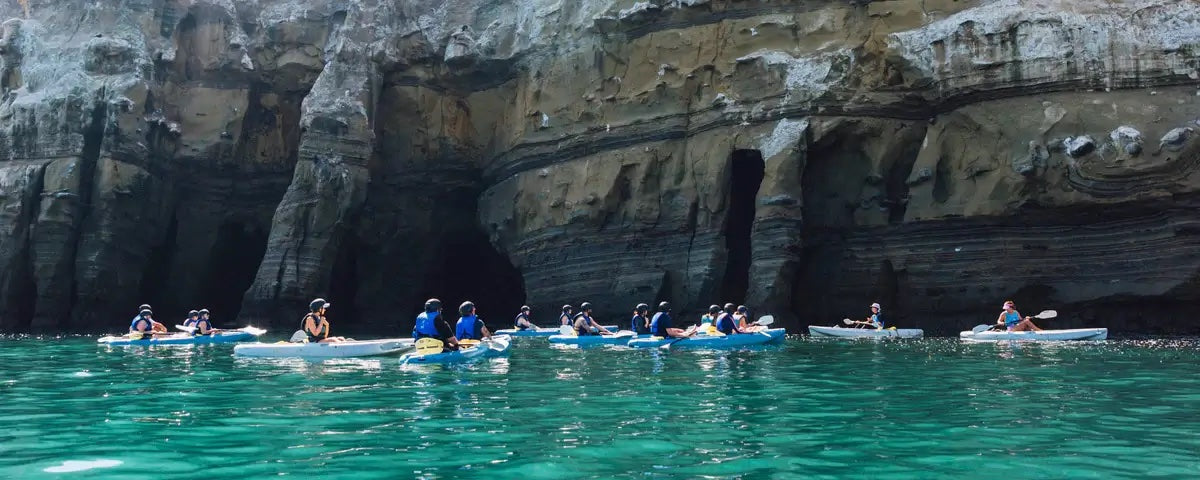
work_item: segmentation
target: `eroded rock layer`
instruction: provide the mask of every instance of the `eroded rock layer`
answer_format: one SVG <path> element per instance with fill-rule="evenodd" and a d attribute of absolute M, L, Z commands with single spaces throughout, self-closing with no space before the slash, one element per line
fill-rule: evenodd
<path fill-rule="evenodd" d="M 469 298 L 500 325 L 524 301 L 548 324 L 561 304 L 591 301 L 603 320 L 622 319 L 635 303 L 669 300 L 686 316 L 714 303 L 742 302 L 792 328 L 860 315 L 873 300 L 884 303 L 894 322 L 945 332 L 991 319 L 1001 301 L 1012 297 L 1024 310 L 1059 309 L 1063 325 L 1102 324 L 1126 330 L 1196 332 L 1200 325 L 1172 317 L 1196 297 L 1199 266 L 1192 237 L 1200 158 L 1200 5 L 1188 0 L 837 1 L 833 0 L 613 0 L 500 2 L 491 0 L 169 0 L 109 2 L 11 0 L 0 7 L 0 168 L 0 330 L 118 329 L 136 304 L 150 301 L 166 319 L 189 307 L 209 306 L 222 319 L 291 326 L 312 296 L 329 297 L 341 328 L 406 329 L 424 297 L 439 296 L 452 307 Z"/>

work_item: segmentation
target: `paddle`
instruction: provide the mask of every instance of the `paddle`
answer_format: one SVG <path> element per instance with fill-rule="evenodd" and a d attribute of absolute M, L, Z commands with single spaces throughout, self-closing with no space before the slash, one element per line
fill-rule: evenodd
<path fill-rule="evenodd" d="M 424 355 L 442 353 L 445 343 L 438 339 L 430 337 L 424 337 L 416 341 L 414 345 L 416 350 L 416 355 Z"/>
<path fill-rule="evenodd" d="M 1044 320 L 1049 319 L 1056 318 L 1058 314 L 1055 310 L 1045 310 L 1032 317 L 1033 318 Z M 972 333 L 980 333 L 988 330 L 998 325 L 999 324 L 992 324 L 988 325 L 982 324 L 972 328 Z"/>
<path fill-rule="evenodd" d="M 621 330 L 610 336 L 613 338 L 617 338 L 634 337 L 636 332 L 625 330 Z"/>
<path fill-rule="evenodd" d="M 763 326 L 768 326 L 773 324 L 774 320 L 773 316 L 769 315 L 765 315 L 755 322 L 753 322 L 754 325 Z"/>
<path fill-rule="evenodd" d="M 298 330 L 290 337 L 289 342 L 296 343 L 308 343 L 308 337 L 306 333 L 302 330 Z"/>
<path fill-rule="evenodd" d="M 576 336 L 577 334 L 574 328 L 568 325 L 562 325 L 559 329 L 560 335 L 569 336 Z"/>
<path fill-rule="evenodd" d="M 176 323 L 175 328 L 181 331 L 189 333 L 194 333 L 197 329 L 196 327 L 188 326 L 186 326 L 177 324 Z"/>

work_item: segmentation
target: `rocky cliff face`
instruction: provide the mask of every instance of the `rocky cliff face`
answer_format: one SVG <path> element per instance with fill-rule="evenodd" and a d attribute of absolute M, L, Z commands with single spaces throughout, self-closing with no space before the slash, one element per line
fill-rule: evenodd
<path fill-rule="evenodd" d="M 7 1 L 0 13 L 0 146 L 0 330 L 119 329 L 136 304 L 149 300 L 162 316 L 202 304 L 231 319 L 291 326 L 313 295 L 333 299 L 335 326 L 382 328 L 409 321 L 425 297 L 435 295 L 452 304 L 470 298 L 497 324 L 526 300 L 550 323 L 559 304 L 592 301 L 605 319 L 621 316 L 635 303 L 669 299 L 687 314 L 712 303 L 743 302 L 794 327 L 860 314 L 871 301 L 881 301 L 900 323 L 945 331 L 989 319 L 1006 297 L 1028 310 L 1056 307 L 1065 317 L 1054 325 L 1103 324 L 1128 331 L 1195 331 L 1200 325 L 1172 319 L 1200 294 L 1196 166 L 1200 161 L 1200 5 L 1188 0 L 812 1 L 618 0 L 496 2 L 488 0 L 223 1 L 219 0 Z"/>

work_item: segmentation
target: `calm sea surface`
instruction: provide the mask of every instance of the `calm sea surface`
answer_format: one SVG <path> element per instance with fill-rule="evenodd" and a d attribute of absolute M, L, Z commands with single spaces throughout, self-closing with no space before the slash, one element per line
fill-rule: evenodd
<path fill-rule="evenodd" d="M 477 478 L 500 479 L 637 478 L 849 479 L 1200 478 L 1200 341 L 1150 340 L 1048 345 L 964 344 L 950 338 L 913 341 L 821 341 L 794 337 L 782 345 L 728 352 L 553 348 L 543 339 L 517 339 L 510 357 L 467 366 L 400 368 L 396 359 L 311 362 L 233 358 L 230 347 L 98 347 L 94 337 L 32 338 L 0 338 L 0 478 L 355 478 Z"/>

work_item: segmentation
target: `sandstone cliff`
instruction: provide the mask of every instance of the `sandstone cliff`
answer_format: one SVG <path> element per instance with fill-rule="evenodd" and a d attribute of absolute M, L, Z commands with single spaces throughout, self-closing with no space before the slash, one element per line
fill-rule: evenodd
<path fill-rule="evenodd" d="M 615 319 L 639 301 L 671 300 L 685 313 L 724 300 L 747 303 L 796 327 L 856 314 L 880 300 L 900 323 L 945 331 L 993 317 L 1001 300 L 1012 297 L 1025 311 L 1056 307 L 1065 317 L 1054 326 L 1102 324 L 1126 331 L 1198 331 L 1200 324 L 1174 320 L 1200 293 L 1196 166 L 1200 161 L 1200 4 L 1186 0 L 895 0 L 891 1 L 779 0 L 524 0 L 244 0 L 6 0 L 0 11 L 0 178 L 0 330 L 119 329 L 135 305 L 149 300 L 162 316 L 202 304 L 229 318 L 291 326 L 313 295 L 331 298 L 339 325 L 377 328 L 408 323 L 424 298 L 435 294 L 451 305 L 469 297 L 497 324 L 527 300 L 548 323 L 561 303 L 594 302 L 603 318 Z"/>

